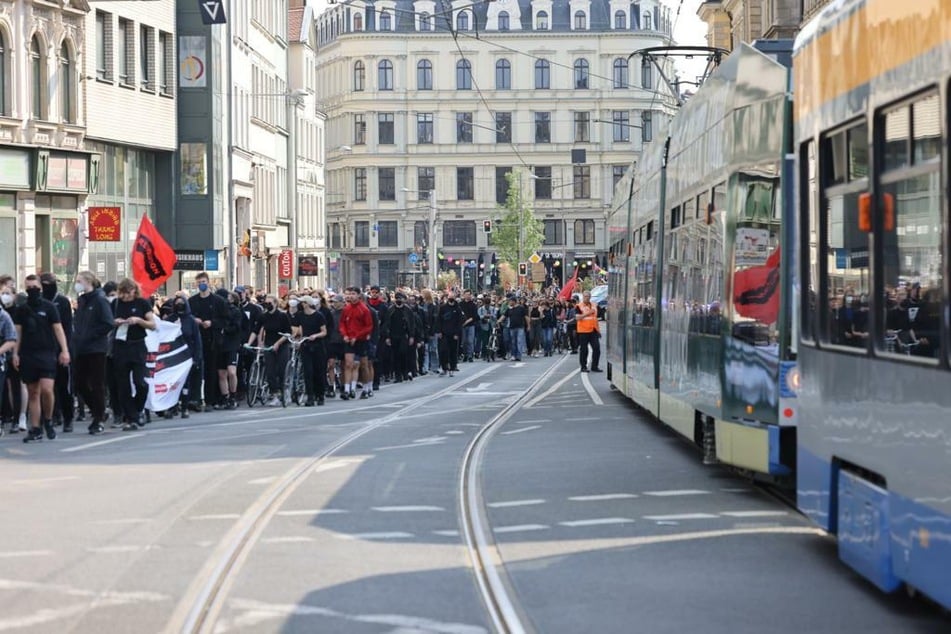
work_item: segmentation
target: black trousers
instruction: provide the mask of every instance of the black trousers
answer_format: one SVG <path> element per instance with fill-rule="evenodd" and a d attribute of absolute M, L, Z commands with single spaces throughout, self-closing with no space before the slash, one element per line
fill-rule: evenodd
<path fill-rule="evenodd" d="M 89 409 L 93 421 L 101 423 L 105 420 L 106 394 L 106 353 L 101 353 L 79 354 L 73 362 L 73 366 L 76 392 L 82 399 L 85 404 Z"/>
<path fill-rule="evenodd" d="M 219 402 L 220 397 L 220 393 L 217 369 L 217 364 L 218 348 L 211 337 L 203 335 L 202 339 L 203 351 L 203 363 L 204 399 L 206 406 L 210 406 Z M 197 392 L 193 395 L 196 400 L 199 398 L 200 392 Z"/>
<path fill-rule="evenodd" d="M 312 400 L 324 398 L 327 387 L 327 355 L 323 344 L 301 348 L 301 364 L 307 389 L 308 398 Z"/>
<path fill-rule="evenodd" d="M 389 355 L 392 360 L 393 371 L 395 378 L 401 380 L 405 378 L 409 372 L 408 353 L 408 342 L 403 339 L 393 339 L 392 344 L 389 348 Z"/>
<path fill-rule="evenodd" d="M 58 365 L 54 386 L 55 401 L 54 408 L 54 412 L 59 415 L 63 423 L 72 424 L 74 417 L 73 387 L 71 377 L 71 366 L 66 366 Z"/>
<path fill-rule="evenodd" d="M 599 368 L 601 352 L 600 345 L 600 333 L 596 331 L 589 333 L 578 333 L 579 356 L 580 366 L 583 368 L 587 367 L 588 355 L 588 347 L 590 344 L 591 350 L 591 368 Z"/>
<path fill-rule="evenodd" d="M 119 411 L 128 420 L 135 421 L 144 410 L 148 394 L 148 386 L 145 380 L 146 364 L 146 346 L 144 340 L 136 342 L 126 342 L 116 341 L 113 348 L 113 365 Z"/>
<path fill-rule="evenodd" d="M 265 353 L 265 366 L 268 383 L 272 393 L 278 393 L 283 387 L 286 365 L 289 358 L 290 345 L 286 344 L 280 346 L 276 352 L 272 350 Z"/>
<path fill-rule="evenodd" d="M 449 335 L 443 334 L 439 340 L 439 353 L 440 365 L 445 372 L 453 368 L 458 367 L 459 345 L 459 340 L 461 340 L 461 335 Z"/>

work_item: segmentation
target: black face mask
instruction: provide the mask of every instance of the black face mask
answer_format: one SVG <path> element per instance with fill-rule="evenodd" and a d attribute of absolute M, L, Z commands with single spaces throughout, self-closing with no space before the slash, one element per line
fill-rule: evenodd
<path fill-rule="evenodd" d="M 55 283 L 53 284 L 42 284 L 42 296 L 46 299 L 51 301 L 56 297 L 57 291 L 57 287 Z"/>
<path fill-rule="evenodd" d="M 395 300 L 395 305 L 398 306 L 402 306 L 403 304 L 403 300 L 399 299 Z"/>
<path fill-rule="evenodd" d="M 174 311 L 178 314 L 185 314 L 186 310 L 186 306 L 183 304 L 175 304 L 174 307 Z"/>
<path fill-rule="evenodd" d="M 274 306 L 270 303 L 264 303 L 263 306 L 264 310 L 269 312 L 273 310 Z"/>
<path fill-rule="evenodd" d="M 41 296 L 42 292 L 40 288 L 32 287 L 28 287 L 26 291 L 29 303 L 34 304 L 38 302 Z"/>

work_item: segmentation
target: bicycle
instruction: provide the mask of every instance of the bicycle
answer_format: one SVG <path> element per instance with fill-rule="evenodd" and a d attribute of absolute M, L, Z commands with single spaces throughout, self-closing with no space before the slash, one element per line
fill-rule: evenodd
<path fill-rule="evenodd" d="M 247 382 L 246 399 L 249 407 L 253 407 L 257 403 L 266 404 L 267 388 L 266 366 L 264 358 L 264 354 L 272 348 L 266 347 L 257 347 L 246 344 L 244 348 L 250 351 L 254 354 L 254 359 L 247 373 Z"/>
<path fill-rule="evenodd" d="M 295 338 L 289 333 L 278 333 L 286 339 L 291 346 L 291 353 L 285 368 L 283 388 L 280 397 L 285 408 L 289 401 L 299 406 L 305 403 L 307 393 L 302 364 L 300 350 L 303 343 L 303 339 Z"/>
<path fill-rule="evenodd" d="M 483 359 L 487 362 L 493 362 L 497 359 L 498 344 L 500 336 L 500 328 L 494 326 L 490 331 L 488 339 L 482 353 Z"/>
<path fill-rule="evenodd" d="M 570 341 L 567 329 L 567 322 L 561 321 L 557 323 L 554 335 L 553 347 L 559 354 L 563 354 L 565 351 L 570 349 Z"/>

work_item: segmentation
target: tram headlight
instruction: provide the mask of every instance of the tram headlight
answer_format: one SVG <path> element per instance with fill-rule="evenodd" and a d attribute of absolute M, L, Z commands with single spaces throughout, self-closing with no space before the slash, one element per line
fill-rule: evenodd
<path fill-rule="evenodd" d="M 785 386 L 788 391 L 797 397 L 801 387 L 801 376 L 798 366 L 789 369 L 785 374 Z"/>

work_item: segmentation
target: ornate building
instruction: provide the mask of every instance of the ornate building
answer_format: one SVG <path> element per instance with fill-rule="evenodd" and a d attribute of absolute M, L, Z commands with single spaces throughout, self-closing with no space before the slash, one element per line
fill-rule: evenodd
<path fill-rule="evenodd" d="M 656 69 L 633 54 L 640 49 L 671 44 L 672 11 L 657 0 L 504 0 L 476 4 L 461 0 L 379 0 L 335 4 L 318 17 L 318 97 L 327 115 L 327 217 L 332 286 L 428 282 L 429 248 L 435 249 L 442 267 L 465 271 L 465 284 L 472 288 L 487 281 L 478 273 L 494 252 L 483 224 L 501 217 L 499 207 L 507 195 L 507 173 L 516 172 L 518 185 L 544 225 L 545 241 L 540 253 L 550 275 L 559 281 L 606 252 L 605 224 L 614 186 L 674 107 Z"/>
<path fill-rule="evenodd" d="M 708 26 L 707 45 L 732 51 L 740 42 L 751 42 L 758 39 L 768 39 L 795 38 L 802 23 L 814 16 L 830 0 L 706 0 L 700 4 L 698 15 Z"/>

